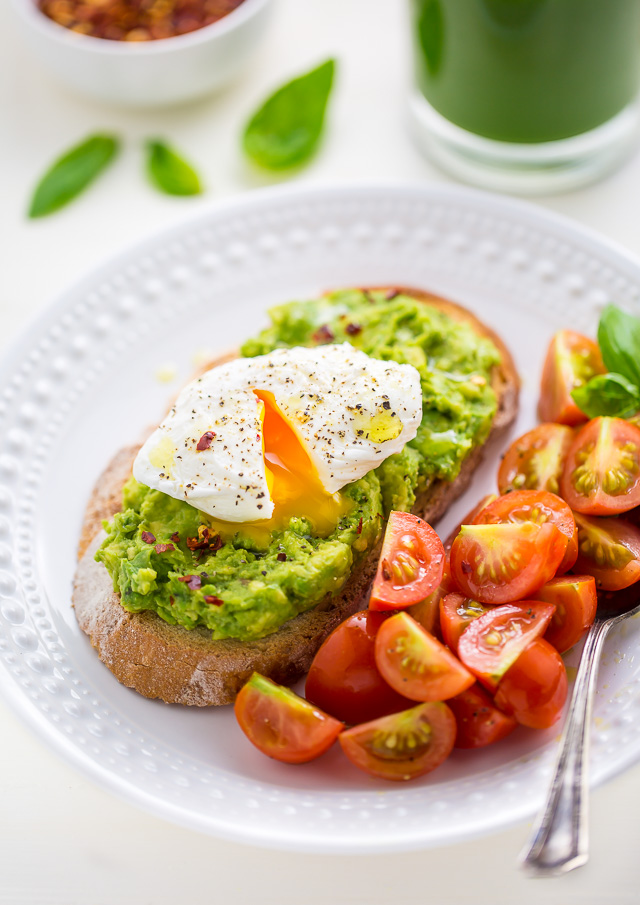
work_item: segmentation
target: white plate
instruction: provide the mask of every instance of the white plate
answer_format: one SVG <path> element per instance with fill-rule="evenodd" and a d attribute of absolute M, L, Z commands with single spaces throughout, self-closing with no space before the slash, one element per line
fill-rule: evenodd
<path fill-rule="evenodd" d="M 503 335 L 513 351 L 523 379 L 522 410 L 514 435 L 532 426 L 541 358 L 550 335 L 561 326 L 592 332 L 603 303 L 610 299 L 639 311 L 640 266 L 617 249 L 536 208 L 465 190 L 415 187 L 259 192 L 155 237 L 122 254 L 60 298 L 15 345 L 0 367 L 0 675 L 4 695 L 48 745 L 104 787 L 167 819 L 215 835 L 266 846 L 320 852 L 375 852 L 434 846 L 479 835 L 531 816 L 541 802 L 557 746 L 558 730 L 536 732 L 520 729 L 501 744 L 480 752 L 457 752 L 433 775 L 399 788 L 359 773 L 335 749 L 315 764 L 291 768 L 263 758 L 241 735 L 230 709 L 189 709 L 148 701 L 120 685 L 99 661 L 75 621 L 69 598 L 82 510 L 94 480 L 113 453 L 161 415 L 169 395 L 192 370 L 194 353 L 230 348 L 263 326 L 268 305 L 343 286 L 399 283 L 428 288 L 465 304 Z M 630 622 L 609 638 L 600 676 L 592 759 L 592 780 L 601 782 L 640 757 L 639 621 Z M 492 448 L 466 496 L 451 510 L 442 526 L 447 532 L 479 496 L 493 489 L 500 447 Z M 158 381 L 157 371 L 175 362 L 179 375 L 170 387 Z"/>

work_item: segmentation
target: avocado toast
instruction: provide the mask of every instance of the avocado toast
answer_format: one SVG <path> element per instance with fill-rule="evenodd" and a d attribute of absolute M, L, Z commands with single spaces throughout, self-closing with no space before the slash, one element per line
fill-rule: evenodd
<path fill-rule="evenodd" d="M 272 312 L 273 326 L 243 346 L 243 354 L 253 356 L 292 346 L 312 346 L 347 340 L 374 357 L 416 365 L 421 376 L 424 414 L 416 439 L 397 455 L 347 488 L 354 504 L 331 535 L 317 538 L 309 527 L 291 526 L 265 543 L 230 536 L 219 549 L 196 549 L 200 517 L 185 503 L 176 503 L 190 528 L 174 534 L 182 541 L 168 552 L 174 593 L 169 598 L 167 588 L 131 594 L 131 587 L 147 590 L 140 580 L 150 563 L 158 567 L 153 545 L 139 538 L 152 535 L 148 513 L 171 511 L 172 503 L 129 478 L 137 447 L 119 452 L 99 481 L 87 508 L 80 549 L 83 554 L 76 577 L 74 603 L 78 621 L 102 659 L 120 681 L 147 696 L 184 704 L 206 705 L 230 703 L 254 669 L 286 685 L 305 674 L 320 643 L 340 621 L 366 604 L 366 593 L 376 568 L 384 513 L 393 508 L 411 510 L 433 524 L 468 484 L 490 436 L 509 425 L 517 412 L 518 381 L 510 355 L 499 339 L 465 309 L 420 291 L 387 288 L 334 292 L 314 302 L 285 305 Z M 278 599 L 278 587 L 288 585 L 293 565 L 325 564 L 328 550 L 335 556 L 330 569 L 318 570 L 315 586 L 306 580 L 288 594 L 284 621 L 277 625 L 268 611 L 265 634 L 256 638 L 255 621 L 246 621 L 247 600 L 242 600 L 226 619 L 224 607 L 206 605 L 216 592 L 216 604 L 241 594 L 241 585 L 255 589 L 248 610 L 256 612 L 255 602 Z M 211 562 L 221 576 L 225 562 L 232 575 L 214 588 L 206 586 Z M 163 594 L 177 610 L 173 625 L 152 608 L 162 606 Z M 121 510 L 125 485 L 125 511 L 100 535 L 101 522 Z M 336 550 L 348 571 L 335 581 Z M 117 575 L 124 549 L 134 566 Z M 128 596 L 127 609 L 121 604 L 121 590 Z"/>

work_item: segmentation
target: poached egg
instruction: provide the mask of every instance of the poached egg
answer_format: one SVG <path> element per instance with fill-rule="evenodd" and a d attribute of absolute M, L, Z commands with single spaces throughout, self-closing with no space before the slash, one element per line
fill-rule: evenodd
<path fill-rule="evenodd" d="M 134 462 L 133 475 L 141 483 L 178 499 L 222 522 L 266 525 L 279 523 L 295 515 L 308 518 L 320 529 L 333 527 L 345 509 L 339 491 L 374 468 L 416 436 L 422 413 L 422 394 L 418 371 L 410 365 L 374 359 L 346 343 L 307 348 L 302 347 L 279 349 L 261 357 L 236 359 L 207 371 L 184 387 L 166 418 L 144 443 Z"/>

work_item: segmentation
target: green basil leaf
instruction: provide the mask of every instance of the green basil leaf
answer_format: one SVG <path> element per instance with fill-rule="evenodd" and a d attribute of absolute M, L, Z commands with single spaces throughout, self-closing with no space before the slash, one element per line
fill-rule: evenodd
<path fill-rule="evenodd" d="M 146 142 L 147 156 L 147 169 L 151 182 L 160 190 L 166 194 L 184 196 L 200 194 L 203 190 L 199 176 L 192 166 L 176 153 L 176 151 L 160 140 L 150 140 Z"/>
<path fill-rule="evenodd" d="M 318 67 L 284 85 L 266 100 L 249 121 L 245 129 L 243 140 L 244 151 L 253 162 L 267 169 L 280 170 L 301 164 L 310 158 L 317 148 L 322 134 L 326 109 L 333 82 L 335 63 L 331 58 Z"/>
<path fill-rule="evenodd" d="M 30 218 L 41 217 L 53 213 L 71 201 L 93 182 L 114 157 L 119 149 L 119 140 L 111 135 L 98 135 L 91 136 L 56 160 L 37 185 L 32 198 L 28 214 Z"/>
<path fill-rule="evenodd" d="M 571 394 L 577 406 L 590 418 L 605 416 L 627 418 L 640 410 L 640 389 L 621 374 L 610 373 L 595 376 L 584 385 L 573 390 Z"/>
<path fill-rule="evenodd" d="M 604 363 L 608 370 L 624 376 L 637 386 L 640 386 L 640 319 L 629 314 L 614 305 L 608 304 L 601 315 L 598 330 L 598 340 Z"/>

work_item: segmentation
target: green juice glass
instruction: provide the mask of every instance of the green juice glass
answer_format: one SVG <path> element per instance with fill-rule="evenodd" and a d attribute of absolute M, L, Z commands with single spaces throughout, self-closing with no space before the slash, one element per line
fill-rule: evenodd
<path fill-rule="evenodd" d="M 417 140 L 432 159 L 455 176 L 489 188 L 524 193 L 540 193 L 570 189 L 596 179 L 612 169 L 633 149 L 638 132 L 637 94 L 640 76 L 640 0 L 410 0 L 411 23 L 415 74 L 411 104 L 412 120 Z"/>

